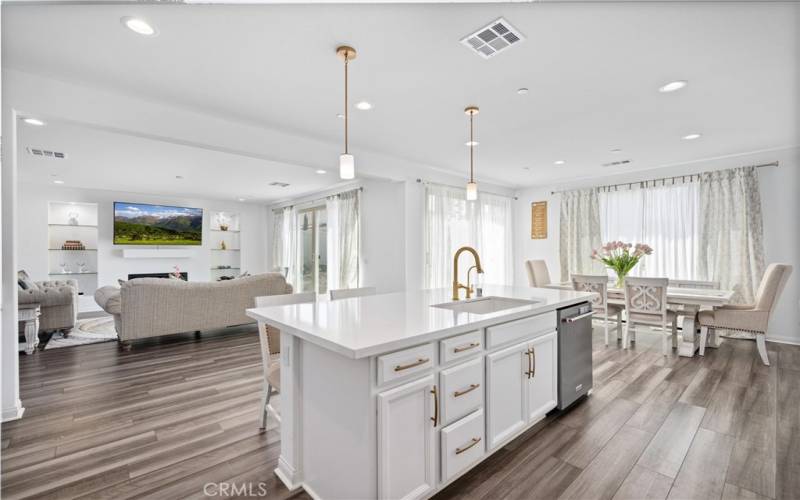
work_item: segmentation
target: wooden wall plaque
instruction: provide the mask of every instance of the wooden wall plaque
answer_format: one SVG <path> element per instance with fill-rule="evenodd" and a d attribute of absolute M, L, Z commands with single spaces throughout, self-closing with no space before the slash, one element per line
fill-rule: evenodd
<path fill-rule="evenodd" d="M 531 239 L 547 239 L 547 201 L 531 202 Z"/>

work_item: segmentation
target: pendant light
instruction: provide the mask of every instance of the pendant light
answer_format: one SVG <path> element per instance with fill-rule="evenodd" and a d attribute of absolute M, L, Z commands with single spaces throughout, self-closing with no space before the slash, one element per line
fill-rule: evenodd
<path fill-rule="evenodd" d="M 349 180 L 355 178 L 355 168 L 353 155 L 349 154 L 348 143 L 349 108 L 348 101 L 348 67 L 349 61 L 356 58 L 356 50 L 348 46 L 339 46 L 336 52 L 338 57 L 344 61 L 344 153 L 340 155 L 339 166 L 339 174 L 341 179 Z"/>
<path fill-rule="evenodd" d="M 470 176 L 466 188 L 466 199 L 470 201 L 477 200 L 477 184 L 474 179 L 474 147 L 476 143 L 474 137 L 473 119 L 474 115 L 478 114 L 479 110 L 478 106 L 469 106 L 464 110 L 467 115 L 469 115 L 470 125 L 470 138 L 469 142 L 470 154 Z"/>

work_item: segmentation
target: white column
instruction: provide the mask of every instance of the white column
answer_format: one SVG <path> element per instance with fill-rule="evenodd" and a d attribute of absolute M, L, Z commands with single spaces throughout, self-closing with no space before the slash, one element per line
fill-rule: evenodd
<path fill-rule="evenodd" d="M 2 129 L 5 133 L 2 138 L 2 174 L 0 178 L 0 213 L 2 217 L 2 231 L 0 235 L 2 246 L 0 281 L 2 285 L 2 315 L 0 319 L 2 330 L 0 337 L 0 400 L 2 407 L 2 421 L 13 420 L 21 417 L 24 410 L 19 395 L 17 297 L 17 266 L 16 244 L 17 222 L 16 206 L 17 202 L 17 113 L 6 104 L 2 110 Z"/>
<path fill-rule="evenodd" d="M 280 406 L 281 422 L 280 426 L 281 444 L 281 451 L 275 473 L 290 491 L 301 488 L 303 479 L 302 464 L 302 343 L 296 336 L 281 332 L 281 373 Z"/>

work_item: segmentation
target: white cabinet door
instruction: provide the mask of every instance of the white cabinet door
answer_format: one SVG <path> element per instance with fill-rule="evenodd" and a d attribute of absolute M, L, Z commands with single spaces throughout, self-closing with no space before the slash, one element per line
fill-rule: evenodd
<path fill-rule="evenodd" d="M 528 379 L 524 372 L 527 370 L 528 361 L 527 350 L 530 342 L 524 342 L 486 356 L 487 439 L 488 448 L 492 449 L 513 435 L 524 427 L 528 420 L 527 407 Z"/>
<path fill-rule="evenodd" d="M 549 411 L 557 405 L 557 349 L 556 332 L 552 332 L 535 339 L 528 343 L 529 354 L 526 360 L 529 366 L 530 375 L 526 375 L 528 395 L 527 399 L 528 405 L 528 422 L 531 423 L 539 420 Z"/>
<path fill-rule="evenodd" d="M 380 499 L 412 499 L 426 496 L 435 486 L 435 457 L 434 396 L 434 376 L 430 375 L 421 379 L 381 393 L 377 396 L 378 402 L 378 459 L 379 477 L 378 490 Z"/>

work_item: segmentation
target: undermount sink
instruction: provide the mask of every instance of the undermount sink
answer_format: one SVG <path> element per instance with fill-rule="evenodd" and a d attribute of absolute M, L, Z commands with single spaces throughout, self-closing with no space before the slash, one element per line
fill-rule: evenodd
<path fill-rule="evenodd" d="M 434 307 L 452 310 L 458 312 L 464 312 L 474 314 L 487 314 L 522 306 L 537 304 L 540 301 L 493 296 L 477 298 L 461 301 L 456 301 L 431 305 Z"/>

